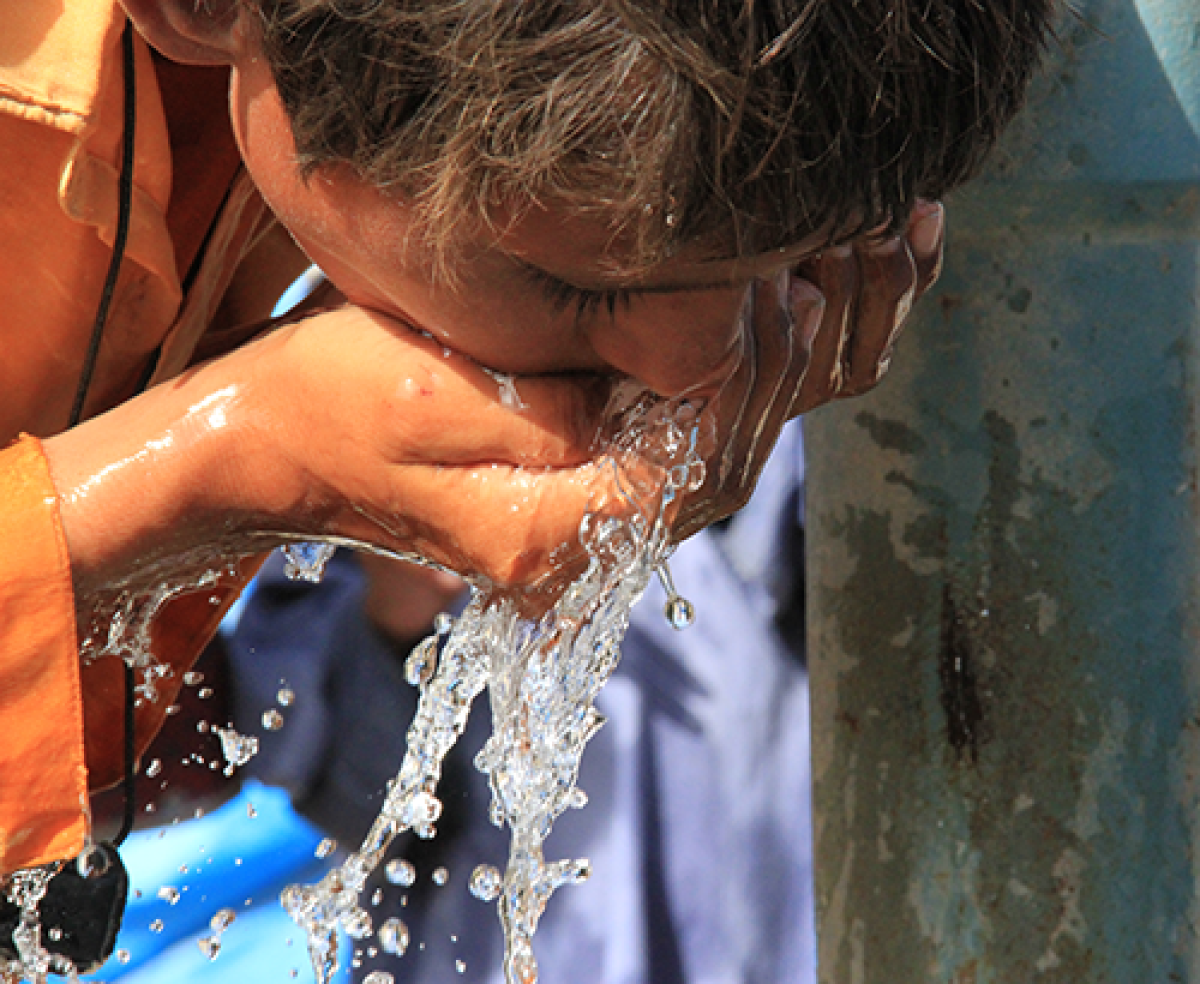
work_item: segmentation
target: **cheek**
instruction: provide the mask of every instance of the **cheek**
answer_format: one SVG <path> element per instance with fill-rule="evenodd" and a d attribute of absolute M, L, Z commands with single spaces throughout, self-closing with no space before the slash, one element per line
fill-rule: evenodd
<path fill-rule="evenodd" d="M 619 370 L 638 379 L 662 395 L 675 396 L 685 393 L 703 395 L 717 387 L 735 368 L 740 357 L 745 289 L 725 291 L 708 291 L 692 294 L 649 296 L 634 301 L 627 314 L 618 316 L 618 325 L 594 329 L 590 334 L 594 347 L 602 359 Z"/>

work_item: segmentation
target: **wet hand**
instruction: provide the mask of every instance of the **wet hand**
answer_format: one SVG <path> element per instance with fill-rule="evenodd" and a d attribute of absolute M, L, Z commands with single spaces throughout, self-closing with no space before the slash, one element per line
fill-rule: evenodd
<path fill-rule="evenodd" d="M 394 553 L 421 556 L 448 569 L 504 584 L 526 584 L 550 569 L 562 544 L 573 542 L 597 474 L 591 456 L 609 386 L 603 378 L 588 375 L 523 377 L 510 384 L 499 380 L 471 360 L 382 315 L 349 306 L 280 329 L 238 354 L 255 362 L 241 393 L 254 412 L 243 416 L 240 438 L 248 444 L 238 459 L 251 467 L 228 477 L 232 487 L 246 486 L 268 520 L 245 526 L 246 535 L 289 533 L 360 541 Z"/>
<path fill-rule="evenodd" d="M 360 541 L 397 554 L 419 554 L 450 569 L 506 583 L 526 583 L 552 566 L 552 556 L 562 543 L 574 540 L 596 476 L 590 453 L 608 391 L 608 382 L 595 376 L 537 377 L 516 382 L 521 408 L 504 405 L 497 381 L 476 364 L 390 319 L 351 306 L 292 323 L 47 442 L 81 609 L 89 609 L 89 598 L 122 583 L 144 587 L 185 570 L 204 569 L 299 538 L 334 537 Z"/>
<path fill-rule="evenodd" d="M 890 365 L 894 346 L 912 306 L 936 280 L 941 268 L 944 242 L 944 208 L 938 203 L 922 203 L 915 207 L 904 235 L 881 240 L 866 239 L 855 244 L 829 249 L 799 267 L 799 272 L 821 291 L 826 301 L 824 316 L 813 344 L 811 358 L 793 412 L 801 415 L 830 401 L 865 394 L 881 380 Z"/>
<path fill-rule="evenodd" d="M 747 501 L 784 424 L 794 416 L 812 356 L 814 342 L 825 323 L 826 301 L 814 285 L 788 269 L 769 280 L 756 281 L 746 293 L 737 365 L 717 391 L 705 404 L 701 419 L 703 429 L 701 450 L 706 462 L 704 484 L 684 499 L 674 522 L 673 535 L 679 541 L 741 508 Z"/>

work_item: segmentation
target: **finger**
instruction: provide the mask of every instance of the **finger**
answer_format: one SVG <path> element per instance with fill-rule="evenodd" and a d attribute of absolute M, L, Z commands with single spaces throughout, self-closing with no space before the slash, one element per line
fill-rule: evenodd
<path fill-rule="evenodd" d="M 944 206 L 935 202 L 920 202 L 913 210 L 906 237 L 916 268 L 917 280 L 914 301 L 924 294 L 940 275 L 944 253 L 945 215 Z"/>
<path fill-rule="evenodd" d="M 823 315 L 813 343 L 809 362 L 793 413 L 803 414 L 834 399 L 844 383 L 844 363 L 859 284 L 858 265 L 851 247 L 835 247 L 823 252 L 820 258 L 802 267 L 800 272 L 819 289 L 825 300 Z"/>
<path fill-rule="evenodd" d="M 585 374 L 510 378 L 495 374 L 437 341 L 373 312 L 335 311 L 334 318 L 366 318 L 378 331 L 359 343 L 359 372 L 369 369 L 384 375 L 379 388 L 393 397 L 373 407 L 378 416 L 367 432 L 392 436 L 391 446 L 385 449 L 394 460 L 459 464 L 489 462 L 560 467 L 577 464 L 589 458 L 611 386 L 603 376 Z M 350 325 L 336 321 L 332 330 L 347 329 Z M 333 405 L 327 412 L 337 415 L 345 410 Z"/>
<path fill-rule="evenodd" d="M 559 582 L 579 574 L 587 561 L 579 538 L 580 522 L 588 512 L 600 510 L 632 515 L 635 507 L 622 496 L 612 470 L 589 463 L 575 468 L 537 470 L 500 465 L 447 467 L 403 466 L 397 473 L 397 504 L 406 503 L 403 528 L 395 525 L 398 508 L 381 521 L 377 515 L 373 540 L 382 532 L 397 539 L 411 549 L 446 568 L 476 579 L 481 575 L 495 585 L 525 587 L 548 580 Z"/>
<path fill-rule="evenodd" d="M 723 445 L 720 473 L 712 475 L 675 524 L 673 535 L 680 540 L 744 505 L 783 425 L 789 418 L 807 366 L 813 337 L 820 322 L 824 301 L 819 291 L 805 280 L 786 272 L 772 282 L 756 282 L 751 295 L 750 323 L 745 336 L 744 361 L 715 402 L 716 430 Z"/>
<path fill-rule="evenodd" d="M 839 395 L 843 397 L 858 395 L 872 388 L 886 371 L 895 339 L 911 308 L 917 282 L 917 273 L 913 259 L 904 240 L 894 236 L 881 244 L 856 249 L 861 276 L 859 293 L 854 315 L 854 324 L 846 354 L 846 377 Z"/>
<path fill-rule="evenodd" d="M 760 387 L 759 399 L 754 402 L 754 412 L 748 423 L 752 429 L 741 481 L 748 496 L 782 427 L 788 421 L 810 359 L 814 335 L 820 322 L 825 302 L 819 290 L 809 282 L 785 270 L 772 283 L 762 283 L 756 296 L 754 330 L 758 343 L 756 351 L 764 381 L 774 380 L 773 384 Z"/>
<path fill-rule="evenodd" d="M 489 378 L 482 386 L 482 399 L 475 401 L 470 394 L 460 406 L 458 418 L 464 424 L 470 436 L 469 446 L 462 440 L 463 432 L 447 435 L 446 442 L 435 442 L 428 460 L 440 460 L 449 464 L 492 461 L 521 466 L 564 467 L 584 463 L 594 450 L 611 390 L 611 380 L 594 374 L 517 377 L 499 383 Z"/>

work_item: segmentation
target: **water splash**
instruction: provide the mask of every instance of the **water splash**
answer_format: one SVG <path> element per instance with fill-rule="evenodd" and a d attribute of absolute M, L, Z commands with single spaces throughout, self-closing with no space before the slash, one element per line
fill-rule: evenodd
<path fill-rule="evenodd" d="M 118 656 L 140 674 L 141 679 L 136 688 L 137 697 L 145 701 L 158 702 L 158 683 L 175 672 L 151 652 L 151 626 L 163 608 L 174 599 L 190 593 L 213 589 L 224 579 L 236 577 L 238 572 L 232 565 L 205 570 L 201 573 L 171 578 L 151 589 L 116 586 L 109 597 L 95 608 L 79 647 L 80 659 L 86 666 L 105 656 Z M 197 683 L 203 677 L 188 674 Z"/>
<path fill-rule="evenodd" d="M 663 401 L 625 388 L 615 398 L 605 460 L 618 493 L 594 504 L 580 524 L 580 541 L 588 555 L 588 566 L 540 621 L 524 619 L 513 596 L 478 585 L 442 647 L 436 665 L 413 673 L 421 694 L 400 773 L 389 784 L 383 809 L 360 848 L 313 886 L 289 885 L 280 900 L 305 933 L 316 979 L 325 984 L 337 969 L 338 930 L 350 933 L 366 916 L 358 897 L 395 837 L 406 829 L 430 838 L 442 806 L 435 796 L 443 758 L 464 730 L 472 702 L 487 687 L 494 732 L 475 761 L 490 783 L 492 822 L 509 825 L 511 836 L 508 864 L 499 889 L 498 904 L 506 941 L 505 972 L 509 984 L 533 984 L 538 974 L 531 942 L 548 899 L 559 886 L 584 880 L 591 871 L 586 860 L 545 861 L 542 847 L 557 816 L 579 800 L 573 795 L 583 748 L 604 722 L 593 701 L 617 665 L 630 610 L 670 551 L 667 516 L 674 497 L 703 483 L 704 466 L 696 448 L 700 437 L 698 416 L 689 404 Z"/>
<path fill-rule="evenodd" d="M 0 963 L 0 980 L 24 981 L 28 984 L 46 984 L 51 973 L 69 977 L 73 982 L 78 980 L 76 969 L 69 959 L 50 952 L 43 946 L 38 908 L 52 877 L 57 871 L 56 865 L 13 872 L 8 881 L 7 898 L 20 909 L 18 923 L 12 934 L 12 941 L 17 953 L 17 960 Z"/>

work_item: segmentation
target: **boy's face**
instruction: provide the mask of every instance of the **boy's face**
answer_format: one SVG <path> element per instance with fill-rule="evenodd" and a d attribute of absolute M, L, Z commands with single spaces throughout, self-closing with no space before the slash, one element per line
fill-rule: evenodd
<path fill-rule="evenodd" d="M 738 353 L 743 311 L 750 282 L 794 264 L 816 248 L 817 240 L 749 261 L 712 260 L 687 249 L 638 277 L 620 273 L 622 250 L 603 218 L 583 218 L 545 207 L 530 207 L 513 222 L 467 235 L 463 247 L 455 250 L 451 278 L 436 276 L 434 260 L 416 232 L 416 209 L 377 191 L 344 167 L 322 168 L 305 183 L 296 167 L 290 126 L 264 59 L 235 64 L 232 104 L 235 127 L 246 163 L 266 199 L 306 252 L 353 302 L 379 311 L 426 332 L 491 369 L 514 374 L 579 371 L 618 372 L 634 377 L 665 395 L 711 390 L 728 375 Z"/>

